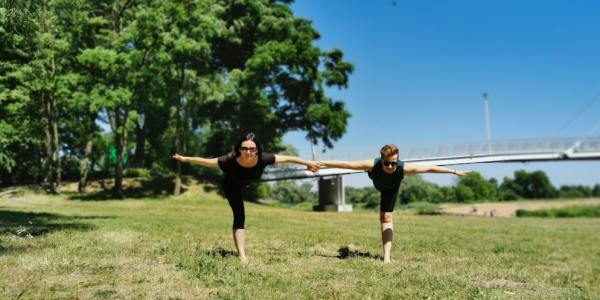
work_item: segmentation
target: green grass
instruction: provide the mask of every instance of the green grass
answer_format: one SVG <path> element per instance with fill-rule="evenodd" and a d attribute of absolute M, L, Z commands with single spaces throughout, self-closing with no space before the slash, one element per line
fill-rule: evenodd
<path fill-rule="evenodd" d="M 577 205 L 575 206 L 570 206 L 559 208 L 542 209 L 530 211 L 521 209 L 517 210 L 516 215 L 519 217 L 537 217 L 560 218 L 570 218 L 579 217 L 596 218 L 600 218 L 600 206 L 592 206 Z"/>
<path fill-rule="evenodd" d="M 600 219 L 483 218 L 479 217 L 429 216 L 400 213 L 395 216 L 395 237 L 391 265 L 382 264 L 378 212 L 322 213 L 295 210 L 246 203 L 247 252 L 251 261 L 246 265 L 237 262 L 231 235 L 231 213 L 226 201 L 213 194 L 160 198 L 151 200 L 95 201 L 70 200 L 68 196 L 54 197 L 26 193 L 0 199 L 0 299 L 74 298 L 289 299 L 428 299 L 452 298 L 561 299 L 599 299 L 600 292 Z"/>

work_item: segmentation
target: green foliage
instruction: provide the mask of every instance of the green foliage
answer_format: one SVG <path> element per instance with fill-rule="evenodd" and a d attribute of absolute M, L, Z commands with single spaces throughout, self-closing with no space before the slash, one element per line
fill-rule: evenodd
<path fill-rule="evenodd" d="M 529 173 L 523 170 L 519 170 L 515 172 L 515 177 L 514 181 L 518 188 L 520 192 L 519 194 L 524 198 L 529 199 L 554 198 L 559 194 L 552 185 L 549 180 L 546 174 L 542 171 L 536 171 Z"/>
<path fill-rule="evenodd" d="M 559 218 L 572 218 L 576 217 L 599 218 L 600 216 L 600 206 L 593 206 L 571 206 L 560 208 L 546 209 L 531 211 L 520 209 L 516 211 L 517 217 L 536 217 Z"/>
<path fill-rule="evenodd" d="M 560 187 L 559 192 L 559 196 L 557 197 L 564 198 L 579 198 L 592 197 L 593 195 L 593 191 L 591 187 L 579 185 L 574 185 L 570 186 L 568 185 L 564 185 Z"/>
<path fill-rule="evenodd" d="M 210 171 L 201 172 L 187 166 L 182 168 L 170 159 L 173 152 L 212 157 L 225 154 L 241 132 L 255 131 L 265 143 L 267 151 L 276 152 L 283 149 L 282 136 L 290 130 L 304 131 L 312 142 L 321 141 L 327 148 L 345 132 L 349 113 L 342 102 L 325 96 L 325 87 L 346 88 L 354 66 L 345 61 L 341 49 L 323 50 L 314 45 L 319 36 L 310 21 L 293 15 L 290 1 L 236 1 L 208 0 L 186 1 L 114 1 L 109 5 L 103 2 L 71 0 L 52 1 L 0 1 L 0 116 L 0 176 L 3 185 L 46 177 L 40 170 L 61 168 L 59 160 L 44 167 L 46 129 L 57 125 L 58 131 L 52 151 L 64 156 L 68 164 L 67 177 L 71 180 L 76 160 L 88 161 L 80 164 L 94 172 L 110 168 L 119 183 L 126 167 L 150 167 L 156 163 L 185 174 L 213 176 Z M 97 143 L 101 132 L 98 122 L 110 126 L 112 143 Z M 116 146 L 115 165 L 105 163 L 106 145 Z M 43 107 L 53 107 L 45 113 Z"/>
<path fill-rule="evenodd" d="M 242 199 L 245 201 L 257 202 L 261 199 L 266 199 L 270 198 L 272 193 L 269 185 L 265 183 L 259 182 L 254 182 L 245 187 L 242 191 Z"/>
<path fill-rule="evenodd" d="M 471 172 L 465 176 L 461 177 L 459 182 L 456 187 L 457 191 L 457 200 L 460 202 L 467 202 L 475 200 L 482 201 L 495 201 L 497 198 L 497 189 L 493 182 L 491 182 L 483 178 L 479 173 L 475 172 Z"/>
<path fill-rule="evenodd" d="M 352 204 L 361 206 L 365 208 L 370 209 L 378 208 L 380 205 L 380 192 L 375 189 L 376 188 L 370 187 L 357 188 L 351 187 L 345 187 L 345 196 L 346 202 Z"/>
<path fill-rule="evenodd" d="M 127 168 L 126 170 L 125 168 L 123 175 L 127 178 L 144 178 L 146 179 L 151 177 L 151 172 L 149 169 L 141 168 Z"/>
<path fill-rule="evenodd" d="M 443 201 L 443 195 L 438 186 L 432 183 L 426 181 L 422 179 L 421 175 L 411 175 L 404 178 L 399 192 L 400 204 L 407 204 L 413 202 L 424 202 L 439 203 Z"/>
<path fill-rule="evenodd" d="M 296 181 L 292 180 L 284 180 L 282 181 L 278 181 L 272 186 L 271 191 L 271 195 L 272 199 L 276 200 L 282 203 L 286 203 L 292 205 L 304 202 L 315 203 L 317 202 L 317 194 L 311 191 L 313 184 L 306 182 L 300 185 Z"/>
<path fill-rule="evenodd" d="M 438 205 L 428 202 L 412 202 L 407 205 L 407 208 L 413 210 L 419 215 L 437 215 L 441 213 L 441 209 Z"/>
<path fill-rule="evenodd" d="M 456 185 L 455 190 L 456 198 L 457 202 L 471 202 L 477 199 L 475 193 L 469 186 L 465 185 Z"/>
<path fill-rule="evenodd" d="M 600 184 L 596 184 L 593 189 L 592 192 L 592 196 L 595 197 L 600 197 Z"/>

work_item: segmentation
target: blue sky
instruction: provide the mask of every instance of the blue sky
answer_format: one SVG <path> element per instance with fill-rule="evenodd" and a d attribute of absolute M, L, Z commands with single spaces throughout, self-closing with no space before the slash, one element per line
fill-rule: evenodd
<path fill-rule="evenodd" d="M 329 90 L 328 95 L 335 99 L 343 100 L 352 114 L 346 133 L 328 153 L 340 153 L 367 158 L 375 157 L 381 145 L 391 143 L 400 145 L 443 144 L 486 140 L 485 121 L 482 93 L 489 93 L 491 120 L 491 135 L 494 140 L 530 139 L 600 135 L 600 20 L 597 16 L 600 6 L 600 1 L 447 1 L 329 0 L 325 1 L 298 1 L 292 5 L 295 15 L 312 20 L 322 38 L 316 44 L 323 49 L 340 48 L 355 67 L 347 90 Z M 512 176 L 515 169 L 544 170 L 555 185 L 600 183 L 600 161 L 566 162 L 492 164 L 467 165 L 461 168 L 479 171 L 486 177 Z M 301 157 L 310 158 L 310 146 L 302 133 L 295 132 L 285 135 L 285 141 L 299 149 Z M 365 187 L 371 183 L 365 174 L 346 176 L 346 184 Z M 427 180 L 442 184 L 452 184 L 455 180 L 451 175 L 425 175 Z"/>

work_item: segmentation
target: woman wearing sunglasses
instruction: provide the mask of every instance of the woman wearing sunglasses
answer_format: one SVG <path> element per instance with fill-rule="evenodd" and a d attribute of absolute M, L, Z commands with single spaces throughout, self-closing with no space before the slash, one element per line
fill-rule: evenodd
<path fill-rule="evenodd" d="M 319 164 L 326 167 L 339 168 L 368 171 L 368 176 L 372 179 L 374 186 L 381 194 L 380 217 L 382 236 L 382 241 L 384 252 L 384 263 L 389 263 L 390 259 L 393 236 L 393 211 L 400 186 L 405 174 L 426 173 L 449 173 L 461 176 L 466 175 L 470 171 L 461 171 L 438 166 L 421 166 L 404 162 L 399 159 L 399 152 L 397 146 L 393 145 L 386 145 L 380 149 L 381 157 L 371 160 L 357 161 L 353 162 L 339 161 L 320 161 Z"/>
<path fill-rule="evenodd" d="M 238 255 L 239 260 L 243 262 L 247 261 L 247 257 L 245 253 L 245 231 L 244 227 L 245 219 L 245 212 L 242 197 L 242 188 L 246 186 L 250 183 L 259 179 L 267 166 L 276 163 L 294 163 L 304 165 L 312 172 L 318 171 L 320 165 L 296 157 L 279 155 L 263 152 L 263 146 L 258 137 L 252 133 L 248 133 L 238 139 L 231 153 L 217 158 L 187 157 L 176 154 L 172 157 L 178 161 L 195 164 L 205 167 L 220 168 L 223 172 L 223 178 L 221 182 L 225 195 L 233 212 L 233 236 Z"/>

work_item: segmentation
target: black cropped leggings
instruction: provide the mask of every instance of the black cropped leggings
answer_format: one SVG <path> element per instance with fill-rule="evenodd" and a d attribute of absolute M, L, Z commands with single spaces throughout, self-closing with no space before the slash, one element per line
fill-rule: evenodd
<path fill-rule="evenodd" d="M 393 188 L 391 189 L 381 190 L 381 198 L 380 211 L 383 212 L 393 212 L 398 194 L 399 188 Z"/>
<path fill-rule="evenodd" d="M 233 213 L 233 229 L 244 229 L 245 218 L 245 214 L 244 205 L 242 197 L 242 187 L 238 185 L 232 183 L 228 183 L 224 181 L 222 185 L 225 195 L 228 201 Z"/>

